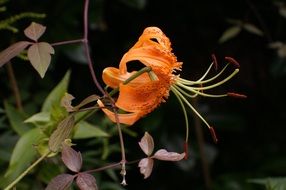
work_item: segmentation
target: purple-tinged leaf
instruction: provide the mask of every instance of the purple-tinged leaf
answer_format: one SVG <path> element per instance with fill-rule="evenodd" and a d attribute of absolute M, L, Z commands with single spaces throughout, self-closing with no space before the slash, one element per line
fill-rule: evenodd
<path fill-rule="evenodd" d="M 61 155 L 62 160 L 67 167 L 72 171 L 75 172 L 79 172 L 82 166 L 82 157 L 80 152 L 77 152 L 69 146 L 64 143 L 63 142 L 62 151 L 62 157 Z"/>
<path fill-rule="evenodd" d="M 36 42 L 42 35 L 45 32 L 46 28 L 46 27 L 40 24 L 33 22 L 24 30 L 24 34 L 29 38 L 35 41 Z"/>
<path fill-rule="evenodd" d="M 75 116 L 71 114 L 59 123 L 56 130 L 54 131 L 50 137 L 49 142 L 49 149 L 53 152 L 57 152 L 59 149 L 63 141 L 67 138 L 68 138 L 73 128 L 75 120 L 74 117 Z"/>
<path fill-rule="evenodd" d="M 74 107 L 77 109 L 78 109 L 92 102 L 97 101 L 100 97 L 96 95 L 91 95 L 89 96 L 83 100 L 76 106 Z"/>
<path fill-rule="evenodd" d="M 69 174 L 61 174 L 52 179 L 48 185 L 45 190 L 65 190 L 69 189 L 69 188 L 71 185 L 74 179 L 74 176 Z"/>
<path fill-rule="evenodd" d="M 142 136 L 140 143 L 139 141 L 139 145 L 143 151 L 147 156 L 150 156 L 152 153 L 154 149 L 154 142 L 152 136 L 147 132 L 146 131 L 143 137 Z"/>
<path fill-rule="evenodd" d="M 144 175 L 144 179 L 148 178 L 151 174 L 153 169 L 154 160 L 151 158 L 144 158 L 142 159 L 141 159 L 138 165 L 138 166 L 140 169 L 140 173 Z"/>
<path fill-rule="evenodd" d="M 51 61 L 51 54 L 54 54 L 54 50 L 52 46 L 48 43 L 44 42 L 39 42 L 41 43 L 35 43 L 31 46 L 28 49 L 28 58 L 30 61 L 32 65 L 40 75 L 43 78 L 46 72 Z"/>
<path fill-rule="evenodd" d="M 0 67 L 1 67 L 6 63 L 19 54 L 30 44 L 31 44 L 30 42 L 26 41 L 20 41 L 18 42 L 17 42 L 13 44 L 1 52 L 0 53 Z"/>
<path fill-rule="evenodd" d="M 182 160 L 185 156 L 185 153 L 181 153 L 181 154 L 174 152 L 168 152 L 168 151 L 164 149 L 161 149 L 157 151 L 152 158 L 165 161 L 178 161 Z"/>
<path fill-rule="evenodd" d="M 81 190 L 98 190 L 96 182 L 96 179 L 91 174 L 85 173 L 79 173 L 76 179 L 76 183 L 77 185 L 80 189 Z"/>
<path fill-rule="evenodd" d="M 61 106 L 65 108 L 68 112 L 72 112 L 76 110 L 75 109 L 71 104 L 73 99 L 75 99 L 71 94 L 65 93 L 65 94 L 61 100 Z"/>

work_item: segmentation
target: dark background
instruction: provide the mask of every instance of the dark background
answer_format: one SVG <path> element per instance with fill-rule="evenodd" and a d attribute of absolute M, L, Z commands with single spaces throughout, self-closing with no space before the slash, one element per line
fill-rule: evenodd
<path fill-rule="evenodd" d="M 211 54 L 216 54 L 221 69 L 226 62 L 224 56 L 230 56 L 236 59 L 240 64 L 240 73 L 233 79 L 213 92 L 217 93 L 231 91 L 239 92 L 247 95 L 248 99 L 224 98 L 220 99 L 204 98 L 198 98 L 197 107 L 200 112 L 218 132 L 219 144 L 214 143 L 206 127 L 202 125 L 205 141 L 204 145 L 209 166 L 212 183 L 212 189 L 259 189 L 259 186 L 248 183 L 248 179 L 286 176 L 285 127 L 286 114 L 285 109 L 285 91 L 286 63 L 284 58 L 278 56 L 276 51 L 268 47 L 271 42 L 285 40 L 286 19 L 279 14 L 277 1 L 263 0 L 259 1 L 243 0 L 239 1 L 215 0 L 183 0 L 169 1 L 159 0 L 155 1 L 147 0 L 91 0 L 90 11 L 90 31 L 89 35 L 94 67 L 101 83 L 101 71 L 108 66 L 117 66 L 122 56 L 138 39 L 145 27 L 154 26 L 160 27 L 170 39 L 172 43 L 173 50 L 179 61 L 184 62 L 181 76 L 193 80 L 198 79 L 204 72 L 211 62 Z M 14 67 L 21 91 L 23 91 L 23 99 L 27 112 L 33 113 L 41 103 L 45 95 L 62 77 L 68 68 L 72 68 L 72 78 L 69 91 L 80 100 L 91 93 L 99 93 L 92 82 L 86 63 L 80 61 L 81 51 L 76 51 L 77 45 L 57 47 L 50 69 L 42 81 L 38 75 L 26 62 L 14 63 Z M 190 159 L 177 164 L 165 162 L 156 162 L 153 174 L 145 181 L 134 164 L 127 173 L 128 185 L 126 189 L 194 189 L 205 189 L 203 174 L 194 127 L 194 117 L 190 119 Z M 11 0 L 7 5 L 9 12 L 1 13 L 3 17 L 27 11 L 42 12 L 47 14 L 47 18 L 37 21 L 47 26 L 47 31 L 42 40 L 54 42 L 80 38 L 82 34 L 82 1 L 54 0 L 31 1 L 23 0 Z M 179 105 L 175 98 L 171 95 L 168 101 L 147 117 L 143 119 L 130 129 L 138 133 L 138 137 L 126 137 L 128 156 L 132 159 L 142 155 L 139 151 L 132 155 L 133 150 L 137 148 L 137 142 L 146 129 L 152 134 L 157 144 L 155 149 L 168 148 L 173 151 L 182 151 L 184 136 L 184 118 Z M 225 30 L 232 26 L 226 20 L 230 18 L 251 23 L 263 31 L 265 35 L 259 36 L 243 30 L 235 37 L 223 43 L 217 42 Z M 10 97 L 11 93 L 5 70 L 1 67 L 0 74 L 0 98 L 4 100 Z M 21 31 L 17 35 L 7 31 L 0 31 L 1 45 L 2 50 L 8 46 L 12 40 L 21 40 L 25 38 Z M 27 19 L 16 24 L 19 29 L 24 29 L 31 21 Z M 32 100 L 36 105 L 28 106 Z"/>

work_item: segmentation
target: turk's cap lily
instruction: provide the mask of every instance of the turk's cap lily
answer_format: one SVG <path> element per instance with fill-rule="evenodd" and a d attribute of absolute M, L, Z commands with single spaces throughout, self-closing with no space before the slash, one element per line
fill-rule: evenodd
<path fill-rule="evenodd" d="M 107 116 L 114 122 L 118 122 L 124 124 L 131 125 L 152 111 L 168 98 L 170 90 L 174 93 L 182 107 L 184 115 L 186 119 L 187 131 L 188 129 L 188 120 L 186 106 L 190 108 L 208 127 L 214 135 L 213 128 L 207 122 L 190 103 L 189 98 L 193 98 L 197 96 L 214 97 L 224 97 L 228 96 L 245 97 L 244 95 L 233 93 L 228 93 L 216 95 L 205 92 L 223 84 L 229 80 L 239 72 L 238 63 L 232 58 L 226 56 L 227 65 L 213 77 L 207 78 L 210 71 L 213 66 L 218 67 L 214 55 L 212 63 L 202 77 L 197 80 L 193 81 L 181 78 L 177 73 L 182 68 L 182 62 L 178 62 L 176 56 L 172 53 L 171 42 L 159 28 L 155 27 L 147 27 L 144 31 L 135 44 L 122 58 L 118 68 L 112 67 L 105 68 L 102 75 L 103 80 L 107 86 L 119 92 L 118 97 L 115 102 L 115 107 L 111 108 L 105 107 L 105 104 L 100 100 L 97 102 Z M 150 69 L 146 72 L 134 71 L 128 71 L 127 64 L 134 64 L 134 61 L 138 61 Z M 228 66 L 232 64 L 236 66 L 233 72 L 226 77 L 216 82 L 226 71 Z M 120 113 L 121 110 L 125 113 Z"/>

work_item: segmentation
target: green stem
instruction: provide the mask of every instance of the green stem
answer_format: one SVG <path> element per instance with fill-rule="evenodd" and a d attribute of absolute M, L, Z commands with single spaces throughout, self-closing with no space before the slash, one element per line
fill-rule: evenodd
<path fill-rule="evenodd" d="M 152 71 L 152 68 L 150 67 L 145 67 L 143 68 L 127 79 L 123 82 L 123 84 L 127 84 L 139 76 L 146 72 L 148 72 Z M 111 96 L 112 96 L 118 92 L 119 91 L 119 87 L 114 89 L 108 94 Z"/>
<path fill-rule="evenodd" d="M 11 183 L 3 190 L 9 190 L 11 189 L 24 177 L 38 164 L 45 158 L 46 158 L 47 155 L 51 153 L 50 151 L 46 153 L 39 158 L 20 175 Z"/>

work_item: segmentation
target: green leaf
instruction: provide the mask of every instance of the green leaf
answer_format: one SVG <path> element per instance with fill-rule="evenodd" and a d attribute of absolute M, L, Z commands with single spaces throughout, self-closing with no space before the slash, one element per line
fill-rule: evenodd
<path fill-rule="evenodd" d="M 46 28 L 46 27 L 40 24 L 33 22 L 24 30 L 24 34 L 29 38 L 35 41 L 37 41 L 42 35 L 45 32 Z"/>
<path fill-rule="evenodd" d="M 270 178 L 272 177 L 268 178 L 254 179 L 249 180 L 250 183 L 253 183 L 263 185 L 266 187 L 266 190 L 285 190 L 286 188 L 286 177 L 280 177 Z"/>
<path fill-rule="evenodd" d="M 145 7 L 147 3 L 146 0 L 121 0 L 122 2 L 131 7 L 136 8 L 142 10 L 140 9 L 144 9 L 144 7 Z"/>
<path fill-rule="evenodd" d="M 27 51 L 28 58 L 35 69 L 40 75 L 43 78 L 50 64 L 51 60 L 51 54 L 54 54 L 54 50 L 52 46 L 48 43 L 44 42 L 38 42 L 40 43 L 35 43 L 28 48 L 28 53 Z"/>
<path fill-rule="evenodd" d="M 26 123 L 31 123 L 35 125 L 36 126 L 47 123 L 50 121 L 50 113 L 48 112 L 41 112 L 37 113 L 33 115 L 24 121 Z"/>
<path fill-rule="evenodd" d="M 242 26 L 245 30 L 251 33 L 259 36 L 263 36 L 263 32 L 258 28 L 254 25 L 250 23 L 244 23 Z"/>
<path fill-rule="evenodd" d="M 31 163 L 36 157 L 37 153 L 35 149 L 32 147 L 35 145 L 39 142 L 39 140 L 45 137 L 39 128 L 34 128 L 24 134 L 17 142 L 12 154 L 7 172 L 5 174 L 4 178 L 0 180 L 0 186 L 3 186 L 10 182 L 20 175 Z"/>
<path fill-rule="evenodd" d="M 26 119 L 23 113 L 20 112 L 13 107 L 7 102 L 4 102 L 4 105 L 9 122 L 14 131 L 21 136 L 22 135 L 32 128 L 32 126 L 28 124 L 24 123 L 25 118 Z"/>
<path fill-rule="evenodd" d="M 71 114 L 62 121 L 59 124 L 56 130 L 54 131 L 50 137 L 49 142 L 49 147 L 52 152 L 56 152 L 58 151 L 60 147 L 62 142 L 67 138 L 68 138 L 71 133 L 72 130 L 74 125 L 75 120 L 73 114 Z"/>
<path fill-rule="evenodd" d="M 76 125 L 76 129 L 73 138 L 76 139 L 82 139 L 96 137 L 109 137 L 109 134 L 108 134 L 104 131 L 98 127 L 91 124 L 85 121 L 81 121 Z"/>
<path fill-rule="evenodd" d="M 227 41 L 232 38 L 233 38 L 239 34 L 241 30 L 241 27 L 239 26 L 234 26 L 229 28 L 222 34 L 222 35 L 219 40 L 219 43 L 223 43 Z"/>
<path fill-rule="evenodd" d="M 63 79 L 60 82 L 51 92 L 45 100 L 45 101 L 43 104 L 41 111 L 44 112 L 49 112 L 51 111 L 53 106 L 58 106 L 59 108 L 61 100 L 63 96 L 64 96 L 67 91 L 68 86 L 70 78 L 70 71 L 68 71 L 65 75 Z"/>

